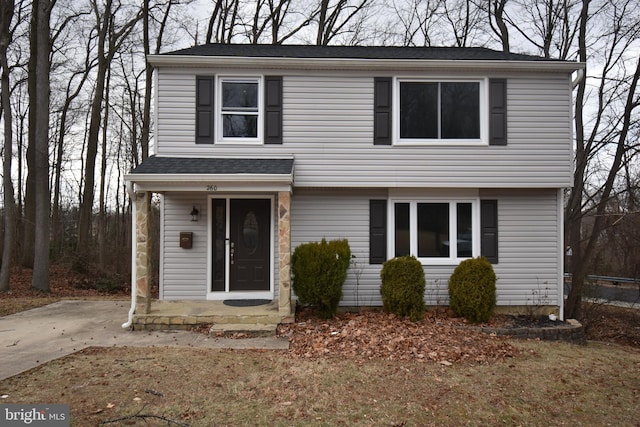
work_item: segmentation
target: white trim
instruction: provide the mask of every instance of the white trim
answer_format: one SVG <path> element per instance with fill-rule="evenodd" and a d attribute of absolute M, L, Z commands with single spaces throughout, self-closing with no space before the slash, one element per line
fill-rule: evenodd
<path fill-rule="evenodd" d="M 392 125 L 393 145 L 402 146 L 488 146 L 489 130 L 489 114 L 488 107 L 489 103 L 488 94 L 488 78 L 472 77 L 459 78 L 441 77 L 429 77 L 399 76 L 393 78 L 393 91 L 392 108 L 393 112 Z M 405 82 L 422 83 L 441 83 L 458 82 L 479 83 L 479 138 L 464 139 L 424 138 L 401 138 L 400 133 L 400 85 Z M 441 102 L 441 91 L 438 89 L 438 130 L 441 131 L 440 126 Z"/>
<path fill-rule="evenodd" d="M 215 140 L 215 144 L 244 145 L 262 145 L 264 142 L 264 89 L 265 91 L 264 78 L 262 75 L 246 75 L 240 74 L 224 75 L 215 75 L 215 114 L 214 118 Z M 257 113 L 246 112 L 247 115 L 253 115 L 257 116 L 257 133 L 256 137 L 223 137 L 224 127 L 222 118 L 223 114 L 222 108 L 223 101 L 222 97 L 223 93 L 222 86 L 225 82 L 248 83 L 255 83 L 258 85 L 257 90 Z"/>
<path fill-rule="evenodd" d="M 165 202 L 163 194 L 159 194 L 160 200 L 160 207 L 159 212 L 160 216 L 159 221 L 159 226 L 160 230 L 159 235 L 159 286 L 159 300 L 164 300 L 164 273 L 165 245 Z"/>
<path fill-rule="evenodd" d="M 586 63 L 565 61 L 530 61 L 508 60 L 454 60 L 408 59 L 372 59 L 350 58 L 294 58 L 272 57 L 256 57 L 177 55 L 147 55 L 147 62 L 154 67 L 167 66 L 176 66 L 181 67 L 190 66 L 221 67 L 253 69 L 285 69 L 317 70 L 330 69 L 353 70 L 382 71 L 391 71 L 400 69 L 422 71 L 426 69 L 433 70 L 451 69 L 475 71 L 487 71 L 510 70 L 529 72 L 570 72 L 586 68 Z"/>
<path fill-rule="evenodd" d="M 558 299 L 557 304 L 559 307 L 559 319 L 564 322 L 564 261 L 565 257 L 564 232 L 564 189 L 560 188 L 557 191 L 557 204 L 558 232 L 557 236 L 558 240 L 558 257 L 559 261 L 558 274 Z"/>
<path fill-rule="evenodd" d="M 214 193 L 235 192 L 269 192 L 292 191 L 293 179 L 293 173 L 289 174 L 125 174 L 124 181 L 133 183 L 136 191 L 151 191 L 155 192 L 172 191 L 190 191 Z"/>
<path fill-rule="evenodd" d="M 275 299 L 275 270 L 274 266 L 275 258 L 274 247 L 275 243 L 274 210 L 275 197 L 273 194 L 255 193 L 243 194 L 211 194 L 207 195 L 207 261 L 206 300 L 213 300 L 238 299 Z M 229 237 L 230 235 L 230 203 L 232 199 L 258 199 L 270 201 L 269 214 L 269 225 L 270 229 L 269 244 L 269 291 L 253 291 L 239 292 L 229 291 L 230 277 Z M 226 202 L 226 229 L 225 233 L 226 237 L 225 250 L 225 291 L 211 291 L 212 272 L 213 222 L 212 199 L 224 199 Z"/>

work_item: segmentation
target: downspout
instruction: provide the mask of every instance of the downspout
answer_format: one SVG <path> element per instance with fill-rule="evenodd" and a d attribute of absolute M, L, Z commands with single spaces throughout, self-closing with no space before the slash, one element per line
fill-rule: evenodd
<path fill-rule="evenodd" d="M 576 70 L 576 77 L 573 79 L 572 84 L 572 90 L 576 88 L 581 82 L 584 78 L 584 68 L 579 68 L 581 69 Z"/>
<path fill-rule="evenodd" d="M 129 196 L 133 201 L 132 206 L 132 221 L 131 242 L 132 246 L 131 273 L 131 305 L 128 314 L 128 321 L 122 324 L 122 328 L 129 328 L 132 324 L 137 302 L 137 286 L 136 267 L 137 249 L 136 245 L 137 237 L 137 205 L 136 196 L 134 190 L 134 184 L 129 180 L 126 185 L 127 192 Z"/>

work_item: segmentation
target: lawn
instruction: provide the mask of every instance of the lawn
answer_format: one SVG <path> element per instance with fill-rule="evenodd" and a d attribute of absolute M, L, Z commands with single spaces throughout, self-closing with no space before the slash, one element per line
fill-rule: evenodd
<path fill-rule="evenodd" d="M 372 314 L 315 323 L 305 318 L 305 328 L 290 328 L 292 347 L 289 351 L 243 351 L 185 348 L 89 348 L 0 382 L 0 403 L 69 403 L 73 426 L 256 426 L 338 426 L 498 426 L 601 425 L 640 426 L 640 310 L 590 305 L 586 346 L 555 342 L 505 340 L 458 327 L 458 323 L 429 311 L 421 325 Z M 27 283 L 0 297 L 0 315 L 69 297 L 105 297 L 104 292 L 76 291 L 77 284 L 65 282 L 70 277 L 62 271 L 51 295 L 30 294 Z M 346 340 L 357 335 L 367 336 L 368 340 Z"/>
<path fill-rule="evenodd" d="M 487 364 L 455 364 L 448 366 L 439 363 L 374 359 L 367 361 L 331 357 L 309 360 L 293 356 L 285 351 L 244 351 L 173 348 L 90 348 L 1 382 L 0 391 L 5 403 L 70 403 L 72 425 L 159 426 L 163 425 L 221 426 L 266 425 L 270 426 L 309 425 L 326 426 L 456 426 L 517 425 L 538 426 L 561 425 L 596 425 L 637 426 L 640 403 L 640 350 L 613 344 L 591 343 L 586 346 L 558 343 L 513 341 L 520 351 L 518 356 Z"/>

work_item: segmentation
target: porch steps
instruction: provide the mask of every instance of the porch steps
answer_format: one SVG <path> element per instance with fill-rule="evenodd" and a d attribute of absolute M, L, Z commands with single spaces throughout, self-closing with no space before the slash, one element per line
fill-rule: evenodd
<path fill-rule="evenodd" d="M 221 301 L 152 301 L 150 311 L 146 313 L 135 313 L 133 321 L 133 328 L 137 330 L 187 330 L 211 325 L 209 332 L 213 334 L 241 332 L 256 335 L 275 334 L 278 324 L 293 322 L 293 316 L 284 316 L 280 314 L 276 303 L 250 307 L 232 307 L 224 305 Z"/>

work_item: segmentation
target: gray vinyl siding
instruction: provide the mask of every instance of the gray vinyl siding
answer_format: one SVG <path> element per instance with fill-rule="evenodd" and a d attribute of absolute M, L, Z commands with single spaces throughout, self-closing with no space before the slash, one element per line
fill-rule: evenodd
<path fill-rule="evenodd" d="M 557 190 L 499 191 L 482 192 L 480 197 L 493 198 L 498 194 L 498 217 L 499 249 L 500 263 L 494 266 L 498 281 L 498 292 L 497 299 L 499 305 L 559 305 L 562 297 L 559 280 L 559 273 L 562 267 L 561 217 L 558 211 L 558 194 Z"/>
<path fill-rule="evenodd" d="M 206 197 L 197 193 L 168 193 L 163 196 L 164 199 L 160 234 L 164 237 L 161 242 L 160 264 L 163 270 L 160 275 L 160 299 L 173 300 L 205 299 L 207 291 L 207 248 L 208 244 L 207 215 Z M 179 247 L 179 232 L 193 232 L 193 249 L 184 249 Z M 193 223 L 189 214 L 194 205 L 199 206 L 200 216 L 199 221 Z"/>
<path fill-rule="evenodd" d="M 380 265 L 369 265 L 369 200 L 373 198 L 386 199 L 386 191 L 378 190 L 350 190 L 337 191 L 321 190 L 304 190 L 296 191 L 292 199 L 291 212 L 291 233 L 292 249 L 303 243 L 318 241 L 324 238 L 328 240 L 339 239 L 348 239 L 353 258 L 343 290 L 343 299 L 340 304 L 344 306 L 372 306 L 381 305 L 379 289 L 380 283 Z"/>
<path fill-rule="evenodd" d="M 432 146 L 373 146 L 373 75 L 334 73 L 296 75 L 283 73 L 283 144 L 262 146 L 225 144 L 195 145 L 195 74 L 215 74 L 216 70 L 164 68 L 158 71 L 156 154 L 166 156 L 250 156 L 260 153 L 268 156 L 295 155 L 295 187 L 353 187 L 496 188 L 557 188 L 570 186 L 572 173 L 571 128 L 571 93 L 569 76 L 564 74 L 502 74 L 494 76 L 507 78 L 507 117 L 508 145 L 503 147 L 446 145 Z M 424 74 L 435 79 L 449 74 Z M 277 69 L 268 74 L 279 74 Z"/>
<path fill-rule="evenodd" d="M 484 190 L 480 192 L 481 198 L 498 199 L 499 263 L 493 266 L 497 276 L 497 305 L 559 305 L 558 283 L 559 259 L 559 220 L 557 214 L 557 190 Z M 292 202 L 292 248 L 302 243 L 323 239 L 348 239 L 352 252 L 355 257 L 343 289 L 342 306 L 378 306 L 382 304 L 379 291 L 381 265 L 368 265 L 369 199 L 387 198 L 384 190 L 350 190 L 341 191 L 319 190 L 301 190 L 296 192 Z M 424 266 L 426 280 L 425 301 L 428 305 L 448 305 L 448 280 L 456 266 Z"/>
<path fill-rule="evenodd" d="M 160 227 L 160 233 L 162 237 L 160 244 L 160 299 L 171 300 L 201 300 L 206 299 L 208 287 L 208 258 L 209 254 L 208 241 L 209 228 L 208 223 L 210 205 L 211 201 L 205 193 L 184 193 L 168 192 L 163 197 L 163 209 Z M 277 240 L 277 198 L 273 198 L 272 224 L 274 233 L 274 263 L 272 267 L 274 288 L 274 298 L 278 299 L 278 260 L 279 256 Z M 193 249 L 183 249 L 179 247 L 179 232 L 193 232 Z M 200 212 L 199 221 L 193 223 L 189 214 L 195 204 Z"/>

